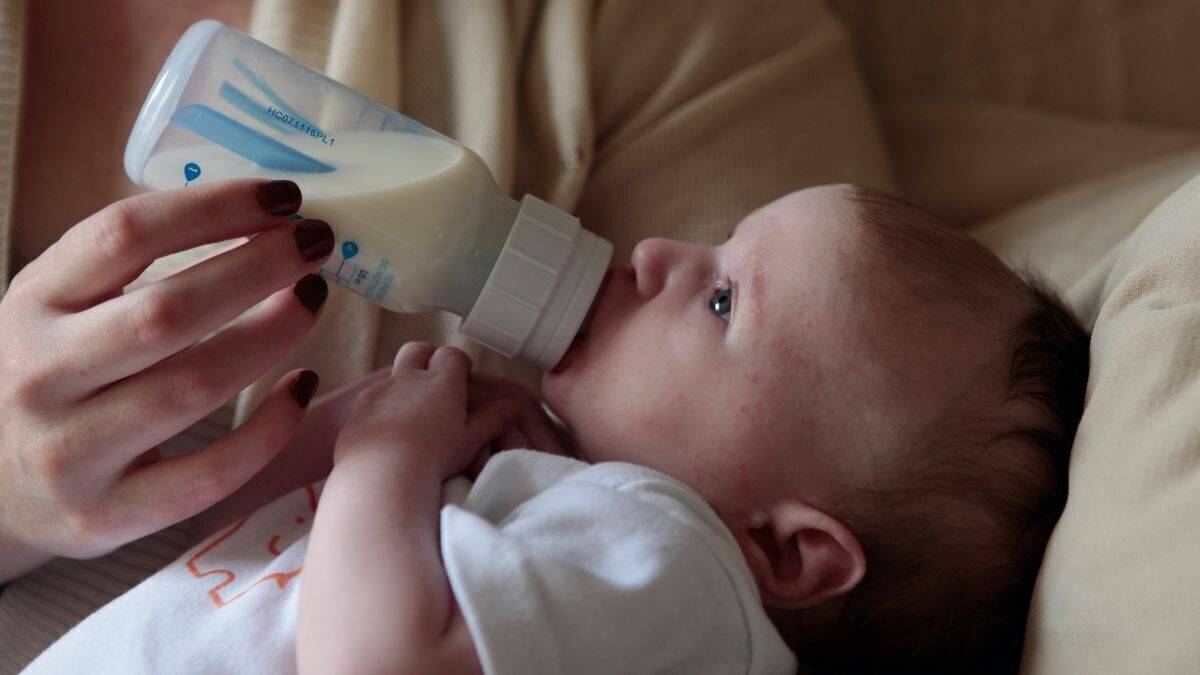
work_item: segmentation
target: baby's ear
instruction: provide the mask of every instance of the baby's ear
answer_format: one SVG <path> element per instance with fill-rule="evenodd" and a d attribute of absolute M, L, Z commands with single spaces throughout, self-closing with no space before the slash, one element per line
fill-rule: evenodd
<path fill-rule="evenodd" d="M 756 523 L 735 534 L 757 582 L 765 606 L 782 609 L 797 609 L 811 607 L 825 600 L 848 592 L 858 584 L 866 571 L 866 561 L 858 540 L 842 523 L 810 505 L 797 501 L 786 501 L 760 513 Z"/>

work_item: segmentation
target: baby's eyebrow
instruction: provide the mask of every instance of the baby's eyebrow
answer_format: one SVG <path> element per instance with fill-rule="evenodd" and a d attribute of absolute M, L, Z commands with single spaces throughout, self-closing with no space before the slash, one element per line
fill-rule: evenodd
<path fill-rule="evenodd" d="M 763 258 L 766 253 L 765 246 L 761 240 L 742 243 L 742 248 L 749 249 L 738 255 L 739 263 L 737 275 L 732 279 L 738 289 L 734 303 L 731 324 L 744 330 L 749 327 L 750 318 L 758 315 L 768 288 L 766 284 Z"/>
<path fill-rule="evenodd" d="M 767 289 L 764 283 L 763 263 L 760 256 L 755 255 L 752 263 L 745 295 L 750 301 L 750 306 L 754 308 L 753 316 L 757 316 Z"/>

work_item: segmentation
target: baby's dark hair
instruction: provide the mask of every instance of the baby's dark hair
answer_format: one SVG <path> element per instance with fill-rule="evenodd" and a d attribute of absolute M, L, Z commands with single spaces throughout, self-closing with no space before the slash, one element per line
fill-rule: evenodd
<path fill-rule="evenodd" d="M 773 612 L 772 617 L 803 665 L 829 672 L 1015 672 L 1018 668 L 1032 592 L 1047 542 L 1066 502 L 1068 457 L 1083 408 L 1089 363 L 1089 335 L 1047 285 L 1030 275 L 1018 275 L 982 246 L 908 202 L 874 190 L 854 186 L 851 199 L 881 256 L 900 266 L 910 301 L 958 305 L 980 326 L 999 325 L 997 338 L 1004 341 L 1004 391 L 963 396 L 893 474 L 871 486 L 855 488 L 839 517 L 858 538 L 867 559 L 867 574 L 847 596 L 836 618 L 815 627 L 803 611 Z"/>

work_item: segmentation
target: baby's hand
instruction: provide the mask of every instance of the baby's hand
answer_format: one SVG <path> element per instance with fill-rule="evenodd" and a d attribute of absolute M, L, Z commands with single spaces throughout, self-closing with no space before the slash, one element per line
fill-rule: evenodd
<path fill-rule="evenodd" d="M 469 465 L 479 448 L 501 435 L 518 418 L 518 403 L 507 399 L 494 400 L 468 413 L 468 378 L 471 362 L 465 353 L 453 347 L 436 348 L 428 343 L 411 342 L 404 345 L 397 354 L 390 378 L 360 393 L 355 409 L 338 438 L 333 457 L 335 465 L 351 456 L 376 455 L 405 460 L 406 467 L 416 466 L 436 472 L 442 481 L 460 472 Z"/>
<path fill-rule="evenodd" d="M 554 424 L 544 411 L 537 394 L 518 382 L 499 377 L 471 374 L 468 384 L 469 407 L 473 409 L 494 400 L 509 399 L 519 404 L 519 412 L 515 424 L 504 432 L 491 446 L 490 451 L 497 452 L 513 449 L 533 449 L 551 454 L 568 455 L 565 445 Z M 487 456 L 481 452 L 481 457 L 476 460 L 480 465 Z M 473 464 L 472 474 L 478 474 Z"/>

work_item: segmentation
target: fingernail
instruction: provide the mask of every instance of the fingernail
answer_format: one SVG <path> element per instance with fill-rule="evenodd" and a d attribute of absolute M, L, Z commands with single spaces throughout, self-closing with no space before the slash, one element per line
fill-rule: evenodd
<path fill-rule="evenodd" d="M 293 291 L 301 303 L 315 315 L 326 299 L 328 294 L 328 286 L 325 280 L 315 274 L 307 274 L 293 284 Z"/>
<path fill-rule="evenodd" d="M 302 201 L 301 191 L 297 184 L 289 180 L 277 180 L 260 183 L 256 189 L 256 197 L 261 207 L 270 214 L 279 216 L 295 214 L 299 209 Z"/>
<path fill-rule="evenodd" d="M 326 256 L 332 251 L 334 243 L 334 236 L 331 228 L 326 222 L 319 220 L 307 219 L 299 222 L 294 231 L 294 238 L 301 255 L 305 261 L 312 261 Z"/>
<path fill-rule="evenodd" d="M 315 371 L 309 370 L 303 370 L 294 378 L 289 386 L 289 394 L 302 408 L 306 408 L 318 388 L 319 382 L 319 377 Z"/>

